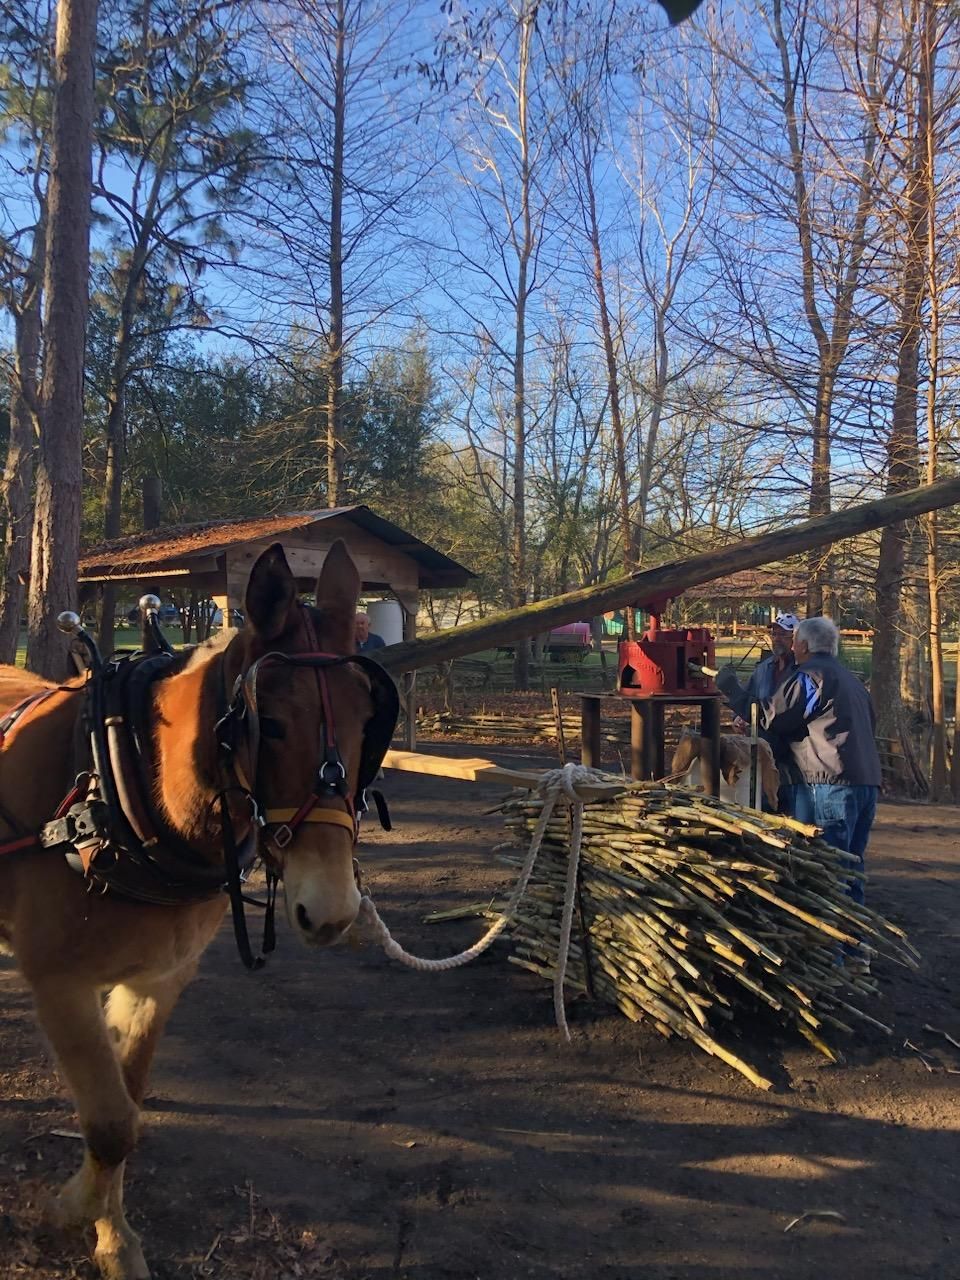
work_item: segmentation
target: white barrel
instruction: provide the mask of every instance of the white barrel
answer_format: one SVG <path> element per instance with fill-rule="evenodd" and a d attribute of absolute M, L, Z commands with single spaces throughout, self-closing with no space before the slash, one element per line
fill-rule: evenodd
<path fill-rule="evenodd" d="M 402 642 L 403 636 L 403 613 L 400 603 L 394 600 L 384 600 L 372 603 L 366 608 L 370 621 L 370 631 L 382 637 L 386 645 Z"/>

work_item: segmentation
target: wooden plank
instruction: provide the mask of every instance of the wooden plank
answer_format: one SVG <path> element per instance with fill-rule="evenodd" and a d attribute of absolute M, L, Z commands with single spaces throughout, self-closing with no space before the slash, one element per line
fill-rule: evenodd
<path fill-rule="evenodd" d="M 693 587 L 737 571 L 749 569 L 945 507 L 960 504 L 960 477 L 952 477 L 806 521 L 785 529 L 737 541 L 729 545 L 610 582 L 573 591 L 482 620 L 457 626 L 427 637 L 390 646 L 377 655 L 386 668 L 395 673 L 461 657 L 617 608 L 642 604 L 665 596 L 673 598 Z"/>
<path fill-rule="evenodd" d="M 518 770 L 498 766 L 492 761 L 482 757 L 458 759 L 392 749 L 387 751 L 383 761 L 383 767 L 408 772 L 490 784 L 530 788 L 538 785 L 545 771 L 536 769 Z M 598 796 L 623 789 L 623 783 L 599 783 L 583 790 L 587 796 Z"/>

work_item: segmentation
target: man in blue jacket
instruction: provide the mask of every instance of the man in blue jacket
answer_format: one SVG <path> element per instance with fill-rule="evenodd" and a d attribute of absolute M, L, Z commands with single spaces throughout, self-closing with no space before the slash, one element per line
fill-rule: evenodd
<path fill-rule="evenodd" d="M 355 620 L 355 635 L 356 649 L 358 653 L 367 653 L 385 647 L 385 642 L 381 636 L 370 631 L 370 622 L 368 614 L 364 612 L 357 612 Z"/>
<path fill-rule="evenodd" d="M 793 650 L 795 632 L 800 621 L 794 614 L 779 614 L 770 626 L 772 654 L 758 663 L 745 686 L 741 685 L 733 664 L 721 669 L 716 681 L 736 715 L 735 728 L 741 732 L 746 732 L 749 725 L 752 703 L 764 704 L 796 669 Z M 779 811 L 793 815 L 795 782 L 800 781 L 793 768 L 790 746 L 777 734 L 764 728 L 761 721 L 760 735 L 770 746 L 780 774 Z"/>
<path fill-rule="evenodd" d="M 839 633 L 830 618 L 814 617 L 799 624 L 794 636 L 795 672 L 760 706 L 763 726 L 789 743 L 794 766 L 802 780 L 796 789 L 795 817 L 822 828 L 826 842 L 853 855 L 855 869 L 863 874 L 866 847 L 875 816 L 881 781 L 881 766 L 876 744 L 875 712 L 866 686 L 837 659 Z M 848 959 L 848 965 L 862 972 L 868 969 L 867 952 L 862 948 Z M 864 880 L 858 877 L 850 881 L 850 894 L 856 903 L 864 902 Z"/>

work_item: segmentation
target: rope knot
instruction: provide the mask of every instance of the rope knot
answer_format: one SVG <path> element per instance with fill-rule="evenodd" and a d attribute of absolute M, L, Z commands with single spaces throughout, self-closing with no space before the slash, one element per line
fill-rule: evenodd
<path fill-rule="evenodd" d="M 541 811 L 532 835 L 530 847 L 509 900 L 498 918 L 476 943 L 458 954 L 441 959 L 429 959 L 411 955 L 393 938 L 370 897 L 363 894 L 354 928 L 361 938 L 379 943 L 388 957 L 421 972 L 439 972 L 462 966 L 483 953 L 504 930 L 512 919 L 529 882 L 548 826 L 558 801 L 563 800 L 571 809 L 571 838 L 553 990 L 556 1021 L 566 1041 L 571 1039 L 565 1014 L 563 991 L 571 939 L 573 915 L 576 898 L 583 828 L 583 809 L 592 797 L 582 795 L 580 790 L 608 781 L 600 771 L 573 763 L 568 763 L 557 769 L 545 771 L 535 790 L 544 799 Z"/>

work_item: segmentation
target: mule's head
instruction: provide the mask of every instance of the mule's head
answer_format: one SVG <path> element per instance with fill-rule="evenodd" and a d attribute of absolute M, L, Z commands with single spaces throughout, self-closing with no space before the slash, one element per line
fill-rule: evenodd
<path fill-rule="evenodd" d="M 694 763 L 699 759 L 701 747 L 700 735 L 685 724 L 682 729 L 680 738 L 671 761 L 670 771 L 672 776 L 681 776 L 689 773 Z"/>
<path fill-rule="evenodd" d="M 377 716 L 377 689 L 365 672 L 351 664 L 324 667 L 326 705 L 317 668 L 267 661 L 257 669 L 256 694 L 260 733 L 253 787 L 258 803 L 272 823 L 276 814 L 293 814 L 314 794 L 325 748 L 334 742 L 346 772 L 345 793 L 351 800 L 356 791 L 367 729 Z M 246 623 L 224 654 L 225 674 L 229 682 L 266 654 L 302 655 L 313 652 L 344 656 L 354 653 L 354 622 L 360 585 L 359 574 L 342 541 L 336 542 L 327 555 L 316 588 L 317 608 L 298 602 L 297 584 L 278 543 L 263 553 L 252 568 L 246 594 Z M 297 827 L 289 843 L 268 842 L 268 852 L 283 877 L 288 921 L 303 943 L 323 946 L 338 941 L 354 922 L 361 901 L 353 869 L 354 843 L 350 826 L 308 820 Z M 318 805 L 347 816 L 350 803 L 338 794 L 320 798 Z"/>

